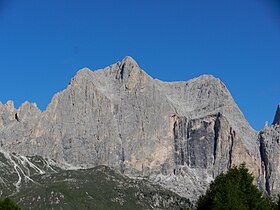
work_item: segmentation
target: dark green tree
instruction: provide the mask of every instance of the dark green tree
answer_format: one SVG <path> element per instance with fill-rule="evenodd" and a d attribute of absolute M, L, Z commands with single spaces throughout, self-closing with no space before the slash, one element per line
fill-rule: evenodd
<path fill-rule="evenodd" d="M 21 208 L 17 205 L 9 198 L 5 198 L 4 200 L 0 200 L 0 210 L 20 210 Z"/>
<path fill-rule="evenodd" d="M 269 199 L 263 195 L 253 183 L 253 177 L 245 166 L 245 164 L 241 164 L 239 167 L 235 166 L 229 169 L 227 173 L 223 173 L 216 177 L 216 178 L 210 185 L 205 195 L 203 195 L 198 199 L 197 206 L 197 210 L 206 210 L 230 209 L 234 210 L 265 209 L 271 209 L 271 203 Z"/>
<path fill-rule="evenodd" d="M 274 206 L 274 209 L 276 210 L 280 210 L 280 193 L 278 196 L 278 199 Z"/>

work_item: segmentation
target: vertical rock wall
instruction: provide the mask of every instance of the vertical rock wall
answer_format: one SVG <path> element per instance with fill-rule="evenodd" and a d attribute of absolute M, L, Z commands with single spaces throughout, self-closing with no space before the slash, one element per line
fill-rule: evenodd
<path fill-rule="evenodd" d="M 132 58 L 127 57 L 123 60 L 104 69 L 93 71 L 86 69 L 81 69 L 70 82 L 67 88 L 55 95 L 46 110 L 42 112 L 33 104 L 26 102 L 17 110 L 11 101 L 6 104 L 0 104 L 0 145 L 2 149 L 25 155 L 38 155 L 77 167 L 87 168 L 99 165 L 106 165 L 114 167 L 124 174 L 135 176 L 147 176 L 173 190 L 184 195 L 196 197 L 205 190 L 208 185 L 218 174 L 232 166 L 245 162 L 256 179 L 256 184 L 262 189 L 268 192 L 278 192 L 279 186 L 277 178 L 279 174 L 279 111 L 277 111 L 272 128 L 263 129 L 258 138 L 256 132 L 251 128 L 223 83 L 219 80 L 209 75 L 204 75 L 189 81 L 168 83 L 156 80 L 147 75 Z"/>

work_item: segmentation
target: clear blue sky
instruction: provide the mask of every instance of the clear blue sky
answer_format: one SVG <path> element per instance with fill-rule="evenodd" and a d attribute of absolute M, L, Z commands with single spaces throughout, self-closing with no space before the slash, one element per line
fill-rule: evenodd
<path fill-rule="evenodd" d="M 40 109 L 45 109 L 54 93 L 64 89 L 78 70 L 84 67 L 92 69 L 102 68 L 122 59 L 127 55 L 132 56 L 146 72 L 155 78 L 167 81 L 182 80 L 188 80 L 203 74 L 211 74 L 221 79 L 227 86 L 241 110 L 252 126 L 258 130 L 262 128 L 265 121 L 272 122 L 277 105 L 280 101 L 280 3 L 276 0 L 145 0 L 138 1 L 134 0 L 104 0 L 100 1 L 90 0 L 25 0 L 0 0 L 0 100 L 4 103 L 9 99 L 14 100 L 17 107 L 26 100 L 37 103 Z"/>

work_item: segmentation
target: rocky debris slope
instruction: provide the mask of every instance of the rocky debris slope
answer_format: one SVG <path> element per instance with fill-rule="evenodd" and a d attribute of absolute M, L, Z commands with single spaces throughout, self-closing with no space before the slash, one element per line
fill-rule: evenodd
<path fill-rule="evenodd" d="M 11 197 L 24 209 L 96 209 L 186 209 L 192 206 L 188 199 L 183 198 L 172 192 L 146 180 L 131 179 L 105 166 L 100 166 L 89 169 L 66 170 L 60 167 L 54 162 L 38 156 L 30 157 L 26 157 L 21 155 L 11 154 L 1 151 L 0 154 L 0 197 Z"/>
<path fill-rule="evenodd" d="M 20 155 L 15 154 L 11 154 L 7 152 L 0 149 L 0 197 L 5 197 L 13 195 L 18 193 L 23 185 L 36 183 L 36 180 L 32 178 L 36 175 L 40 175 L 47 174 L 60 171 L 61 169 L 54 161 L 45 159 L 39 156 L 28 157 Z"/>
<path fill-rule="evenodd" d="M 267 148 L 263 147 L 256 131 L 251 128 L 223 83 L 218 79 L 210 75 L 204 75 L 186 82 L 164 82 L 154 79 L 147 75 L 131 57 L 126 57 L 122 61 L 100 70 L 92 71 L 86 68 L 79 71 L 71 81 L 66 89 L 56 94 L 45 111 L 41 112 L 35 104 L 25 103 L 18 110 L 14 108 L 12 102 L 0 106 L 0 111 L 2 118 L 0 122 L 0 141 L 2 149 L 24 155 L 41 155 L 65 164 L 69 164 L 79 167 L 88 168 L 100 165 L 105 165 L 113 167 L 124 174 L 135 177 L 149 177 L 154 180 L 184 196 L 195 198 L 205 190 L 209 183 L 219 173 L 226 170 L 231 166 L 246 162 L 247 166 L 256 178 L 256 185 L 270 193 L 277 188 L 267 187 L 269 181 L 266 168 L 269 161 L 264 161 L 265 156 L 262 150 Z"/>

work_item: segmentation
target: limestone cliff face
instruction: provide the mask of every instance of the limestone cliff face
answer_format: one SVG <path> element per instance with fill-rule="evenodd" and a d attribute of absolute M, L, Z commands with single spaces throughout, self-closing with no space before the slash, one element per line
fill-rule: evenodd
<path fill-rule="evenodd" d="M 28 126 L 32 127 L 29 137 L 16 144 L 12 144 L 13 135 L 10 131 L 7 139 L 2 140 L 4 149 L 28 155 L 34 154 L 41 155 L 63 162 L 82 167 L 90 167 L 103 164 L 115 167 L 124 173 L 142 175 L 147 175 L 154 171 L 168 173 L 173 166 L 173 145 L 170 128 L 170 117 L 175 111 L 164 95 L 159 91 L 152 78 L 142 71 L 132 58 L 126 57 L 123 61 L 108 67 L 103 70 L 93 71 L 86 69 L 80 70 L 70 83 L 67 89 L 55 95 L 45 112 L 36 114 L 38 119 L 29 119 Z M 15 129 L 26 121 L 13 118 L 12 127 Z M 18 133 L 25 137 L 27 131 L 21 128 Z M 15 116 L 18 111 L 14 109 L 11 116 Z M 29 149 L 22 149 L 22 144 Z"/>
<path fill-rule="evenodd" d="M 0 143 L 1 147 L 9 150 L 10 151 L 20 152 L 27 153 L 33 153 L 35 149 L 29 148 L 29 145 L 32 144 L 32 136 L 35 130 L 35 128 L 41 115 L 41 111 L 37 107 L 35 103 L 25 102 L 18 110 L 14 108 L 14 105 L 12 101 L 8 101 L 7 104 L 0 104 L 0 115 L 1 113 L 0 122 Z"/>
<path fill-rule="evenodd" d="M 279 193 L 280 183 L 279 177 L 280 173 L 280 117 L 279 119 L 280 113 L 280 108 L 279 110 L 280 105 L 278 105 L 274 120 L 272 125 L 269 128 L 267 124 L 260 133 L 258 139 L 260 143 L 260 151 L 262 162 L 262 169 L 264 177 L 264 184 L 265 182 L 264 189 L 265 191 L 274 195 L 278 194 Z"/>
<path fill-rule="evenodd" d="M 220 80 L 209 75 L 205 75 L 185 82 L 173 82 L 169 83 L 156 80 L 147 75 L 131 57 L 127 57 L 122 61 L 100 70 L 92 71 L 86 68 L 79 71 L 71 81 L 66 89 L 55 95 L 46 110 L 42 112 L 33 104 L 26 102 L 18 110 L 14 108 L 13 103 L 0 104 L 0 141 L 2 149 L 24 155 L 37 155 L 54 159 L 59 162 L 85 168 L 101 165 L 111 166 L 126 174 L 133 176 L 147 176 L 151 179 L 183 195 L 194 198 L 204 191 L 211 180 L 221 172 L 227 170 L 230 166 L 245 162 L 255 177 L 260 188 L 264 189 L 273 173 L 268 174 L 265 166 L 270 160 L 268 148 L 263 146 L 265 142 L 271 140 L 262 140 L 250 126 L 234 101 L 226 87 Z M 269 185 L 270 191 L 276 189 Z M 275 176 L 279 173 L 275 171 Z"/>

